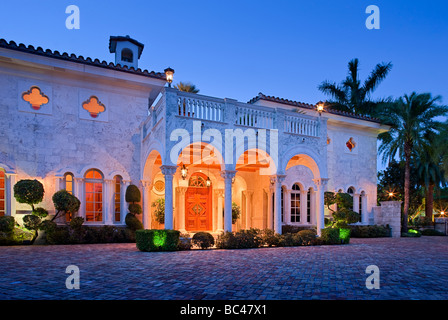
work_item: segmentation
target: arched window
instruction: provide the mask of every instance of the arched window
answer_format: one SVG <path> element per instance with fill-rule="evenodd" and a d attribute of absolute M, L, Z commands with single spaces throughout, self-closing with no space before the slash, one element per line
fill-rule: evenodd
<path fill-rule="evenodd" d="M 291 222 L 300 222 L 300 187 L 297 183 L 293 185 L 291 192 Z"/>
<path fill-rule="evenodd" d="M 122 62 L 123 61 L 132 63 L 133 61 L 133 52 L 129 49 L 128 48 L 124 48 L 121 53 Z"/>
<path fill-rule="evenodd" d="M 5 188 L 5 172 L 1 167 L 0 169 L 0 216 L 4 216 L 6 212 L 6 208 Z"/>
<path fill-rule="evenodd" d="M 114 199 L 114 221 L 116 222 L 120 222 L 121 220 L 121 187 L 122 177 L 118 175 L 114 177 L 115 186 Z"/>
<path fill-rule="evenodd" d="M 206 187 L 206 181 L 202 176 L 196 175 L 192 175 L 189 181 L 189 187 L 198 187 L 203 188 L 201 187 Z"/>
<path fill-rule="evenodd" d="M 74 177 L 72 173 L 69 172 L 64 175 L 64 188 L 68 193 L 73 194 L 73 187 Z"/>
<path fill-rule="evenodd" d="M 349 187 L 347 191 L 347 193 L 351 195 L 352 196 L 352 200 L 353 199 L 355 191 L 353 187 Z M 353 205 L 353 200 L 352 202 L 349 209 L 352 210 L 354 210 Z"/>
<path fill-rule="evenodd" d="M 86 208 L 85 213 L 87 222 L 101 222 L 103 219 L 103 176 L 101 172 L 95 169 L 91 169 L 85 173 L 85 202 Z"/>

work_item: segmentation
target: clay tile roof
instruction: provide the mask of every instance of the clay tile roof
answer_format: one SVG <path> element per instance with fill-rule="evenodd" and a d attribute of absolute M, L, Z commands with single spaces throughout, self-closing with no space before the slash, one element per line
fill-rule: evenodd
<path fill-rule="evenodd" d="M 295 101 L 281 98 L 277 97 L 264 95 L 263 93 L 259 93 L 257 96 L 248 101 L 249 104 L 253 104 L 258 101 L 261 100 L 269 101 L 298 107 L 308 109 L 316 109 L 316 105 Z M 356 114 L 329 108 L 326 108 L 325 111 L 329 113 L 348 117 L 353 118 L 369 121 L 380 123 L 380 120 L 366 116 Z"/>
<path fill-rule="evenodd" d="M 51 51 L 50 49 L 44 50 L 40 47 L 34 48 L 31 44 L 27 47 L 22 43 L 18 45 L 13 41 L 8 42 L 4 39 L 0 39 L 0 48 L 4 48 L 37 55 L 73 62 L 78 63 L 115 70 L 158 79 L 166 81 L 166 75 L 163 73 L 145 70 L 142 71 L 139 67 L 136 71 L 133 67 L 129 68 L 126 66 L 121 66 L 120 64 L 108 63 L 105 61 L 100 62 L 98 59 L 91 60 L 93 59 L 89 57 L 85 58 L 82 56 L 77 56 L 73 53 L 69 55 L 69 54 L 65 52 L 61 54 L 57 51 Z"/>

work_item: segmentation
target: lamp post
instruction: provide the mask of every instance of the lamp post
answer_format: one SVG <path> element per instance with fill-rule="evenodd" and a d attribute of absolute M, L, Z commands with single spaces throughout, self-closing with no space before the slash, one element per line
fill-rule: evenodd
<path fill-rule="evenodd" d="M 171 68 L 169 67 L 164 70 L 169 87 L 171 87 L 171 84 L 173 80 L 174 70 Z"/>

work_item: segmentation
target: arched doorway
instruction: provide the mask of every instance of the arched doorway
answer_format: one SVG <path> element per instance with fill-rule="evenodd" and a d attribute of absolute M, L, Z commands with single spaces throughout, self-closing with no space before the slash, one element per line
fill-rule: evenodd
<path fill-rule="evenodd" d="M 204 231 L 211 231 L 212 227 L 212 186 L 208 177 L 204 173 L 197 172 L 190 177 L 188 186 L 185 197 L 185 226 L 186 230 L 191 232 Z M 210 182 L 209 187 L 207 182 Z"/>

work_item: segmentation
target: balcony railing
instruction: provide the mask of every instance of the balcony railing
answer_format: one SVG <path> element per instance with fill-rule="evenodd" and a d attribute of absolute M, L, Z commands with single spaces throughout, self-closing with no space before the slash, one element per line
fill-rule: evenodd
<path fill-rule="evenodd" d="M 224 101 L 219 99 L 208 99 L 201 96 L 193 94 L 178 93 L 177 103 L 178 115 L 191 118 L 203 120 L 208 120 L 212 121 L 223 122 L 224 116 Z"/>
<path fill-rule="evenodd" d="M 236 108 L 236 113 L 235 124 L 257 128 L 268 129 L 275 129 L 275 111 L 269 109 L 265 107 L 259 106 L 255 106 L 247 104 L 239 104 Z"/>
<path fill-rule="evenodd" d="M 285 126 L 284 128 L 285 132 L 302 135 L 317 137 L 319 136 L 319 129 L 318 122 L 314 119 L 309 119 L 302 116 L 294 115 L 285 115 Z"/>

